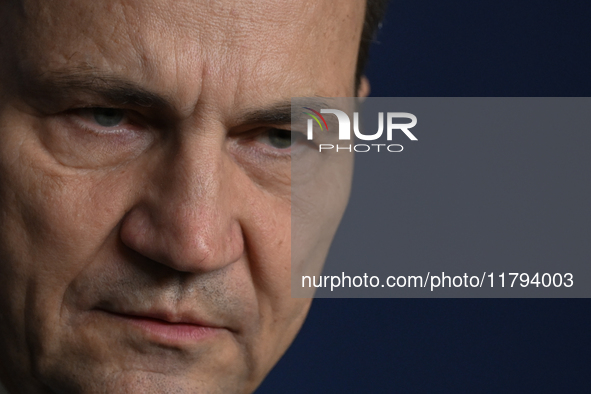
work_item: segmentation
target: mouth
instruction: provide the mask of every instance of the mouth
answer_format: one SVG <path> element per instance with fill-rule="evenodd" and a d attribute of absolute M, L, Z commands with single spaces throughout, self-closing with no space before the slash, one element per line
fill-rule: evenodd
<path fill-rule="evenodd" d="M 209 340 L 225 331 L 225 328 L 203 321 L 191 316 L 185 315 L 177 315 L 165 312 L 152 311 L 144 312 L 123 312 L 100 309 L 95 310 L 101 312 L 119 323 L 140 331 L 145 336 L 152 341 L 164 344 L 175 345 L 192 344 Z"/>

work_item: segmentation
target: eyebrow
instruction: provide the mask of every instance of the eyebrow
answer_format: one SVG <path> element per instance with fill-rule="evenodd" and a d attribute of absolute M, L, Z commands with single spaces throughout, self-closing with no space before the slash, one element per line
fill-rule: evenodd
<path fill-rule="evenodd" d="M 272 124 L 283 125 L 291 123 L 291 114 L 292 116 L 291 103 L 288 101 L 283 101 L 265 108 L 252 110 L 247 112 L 239 117 L 239 124 Z"/>
<path fill-rule="evenodd" d="M 177 112 L 172 99 L 144 88 L 136 83 L 119 76 L 100 72 L 93 68 L 72 68 L 35 74 L 31 73 L 20 75 L 19 82 L 20 89 L 25 95 L 45 108 L 51 109 L 53 107 L 58 106 L 64 101 L 70 100 L 81 93 L 99 97 L 105 101 L 105 105 L 112 105 L 118 107 L 125 106 L 145 108 L 161 113 L 173 114 Z M 299 106 L 292 107 L 292 100 L 287 99 L 272 104 L 263 108 L 256 108 L 239 115 L 237 120 L 239 124 L 263 124 L 286 125 L 299 120 L 305 115 Z M 310 97 L 306 99 L 306 105 L 318 108 L 331 108 L 326 100 L 320 97 Z"/>
<path fill-rule="evenodd" d="M 301 109 L 298 105 L 292 106 L 292 100 L 285 100 L 271 105 L 271 106 L 265 108 L 249 111 L 240 117 L 240 123 L 245 124 L 267 124 L 284 125 L 296 122 L 304 117 L 303 107 Z M 306 105 L 308 105 L 319 109 L 324 108 L 330 108 L 330 105 L 323 99 L 319 97 L 306 98 Z"/>
<path fill-rule="evenodd" d="M 118 106 L 127 106 L 148 108 L 164 112 L 172 112 L 174 106 L 171 100 L 165 96 L 150 91 L 129 80 L 113 75 L 90 72 L 85 70 L 73 69 L 48 72 L 43 74 L 31 75 L 21 75 L 18 82 L 21 91 L 24 95 L 49 108 L 59 104 L 59 102 L 68 100 L 80 93 L 99 97 L 109 105 Z"/>

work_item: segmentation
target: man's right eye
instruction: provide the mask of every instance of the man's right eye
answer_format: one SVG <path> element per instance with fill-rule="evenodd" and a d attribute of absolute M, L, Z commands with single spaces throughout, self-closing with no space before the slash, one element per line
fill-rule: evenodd
<path fill-rule="evenodd" d="M 136 129 L 137 124 L 130 118 L 134 117 L 133 111 L 118 108 L 100 107 L 89 107 L 87 108 L 80 108 L 71 110 L 70 113 L 77 119 L 77 123 L 84 129 L 99 134 L 108 134 L 119 133 Z"/>
<path fill-rule="evenodd" d="M 123 108 L 103 107 L 92 107 L 88 106 L 68 109 L 46 118 L 46 125 L 42 134 L 46 148 L 54 155 L 58 162 L 64 165 L 77 168 L 96 168 L 117 165 L 133 158 L 146 150 L 154 142 L 155 134 L 148 120 L 143 119 L 141 115 L 133 110 Z"/>
<path fill-rule="evenodd" d="M 125 117 L 125 113 L 123 110 L 114 108 L 90 108 L 88 110 L 89 114 L 95 122 L 99 125 L 103 127 L 116 127 L 123 121 Z"/>

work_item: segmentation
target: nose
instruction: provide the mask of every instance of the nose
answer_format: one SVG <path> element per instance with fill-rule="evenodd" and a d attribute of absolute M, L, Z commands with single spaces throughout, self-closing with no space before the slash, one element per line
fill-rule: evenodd
<path fill-rule="evenodd" d="M 240 211 L 241 179 L 239 170 L 232 160 L 224 152 L 219 141 L 203 141 L 202 138 L 195 137 L 180 142 L 174 151 L 164 155 L 146 176 L 146 186 L 140 193 L 140 197 L 122 221 L 120 233 L 121 239 L 125 245 L 152 260 L 178 271 L 196 273 L 214 271 L 238 260 L 244 252 L 244 241 L 240 221 Z"/>

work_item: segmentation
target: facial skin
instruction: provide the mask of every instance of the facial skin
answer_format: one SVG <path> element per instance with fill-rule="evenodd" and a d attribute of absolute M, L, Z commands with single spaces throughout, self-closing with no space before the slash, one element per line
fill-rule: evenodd
<path fill-rule="evenodd" d="M 304 154 L 309 147 L 297 144 L 285 149 L 283 134 L 272 129 L 289 130 L 290 97 L 310 96 L 354 96 L 354 74 L 365 1 L 239 0 L 218 1 L 156 0 L 2 1 L 0 96 L 0 378 L 9 391 L 24 393 L 248 393 L 254 390 L 291 343 L 302 324 L 311 300 L 290 297 L 291 227 L 291 155 Z M 339 195 L 329 203 L 325 196 L 298 206 L 301 259 L 324 259 L 348 198 L 352 159 L 345 159 L 338 171 L 318 169 L 318 179 L 329 179 L 321 196 Z"/>

